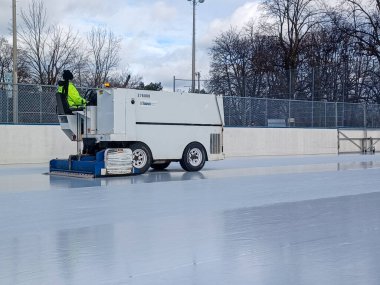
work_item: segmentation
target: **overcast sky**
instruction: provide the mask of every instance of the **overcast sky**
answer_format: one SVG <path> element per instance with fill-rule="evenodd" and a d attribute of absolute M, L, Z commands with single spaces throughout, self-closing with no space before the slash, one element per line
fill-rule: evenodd
<path fill-rule="evenodd" d="M 178 78 L 191 78 L 192 9 L 191 1 L 183 0 L 115 0 L 111 1 L 99 0 L 50 0 L 44 2 L 47 9 L 49 22 L 56 23 L 66 26 L 71 25 L 83 35 L 94 26 L 103 25 L 111 29 L 114 33 L 122 38 L 122 47 L 120 68 L 128 67 L 133 73 L 142 75 L 144 83 L 155 82 L 162 82 L 166 89 L 170 89 L 172 85 L 173 74 Z M 258 15 L 258 1 L 234 0 L 207 0 L 197 7 L 197 44 L 196 71 L 201 73 L 202 77 L 207 77 L 209 69 L 209 49 L 215 36 L 233 26 L 241 26 Z M 10 38 L 9 28 L 11 23 L 12 9 L 12 0 L 0 0 L 0 35 L 4 35 Z M 18 12 L 22 9 L 26 9 L 30 0 L 17 0 Z"/>

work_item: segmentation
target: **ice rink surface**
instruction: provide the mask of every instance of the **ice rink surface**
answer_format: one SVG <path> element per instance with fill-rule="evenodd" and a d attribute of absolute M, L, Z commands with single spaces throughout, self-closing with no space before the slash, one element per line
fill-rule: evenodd
<path fill-rule="evenodd" d="M 48 165 L 0 166 L 0 284 L 169 284 L 266 284 L 284 285 L 341 284 L 380 284 L 380 155 L 346 155 L 333 156 L 237 158 L 207 163 L 203 171 L 198 173 L 184 173 L 176 162 L 166 170 L 132 177 L 95 179 L 80 179 L 45 175 Z"/>

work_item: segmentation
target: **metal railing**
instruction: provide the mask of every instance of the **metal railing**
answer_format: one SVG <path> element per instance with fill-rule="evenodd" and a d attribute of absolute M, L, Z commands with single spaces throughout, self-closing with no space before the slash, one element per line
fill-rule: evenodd
<path fill-rule="evenodd" d="M 380 105 L 373 104 L 332 102 L 290 100 L 278 99 L 226 96 L 224 96 L 224 103 L 225 125 L 232 127 L 293 127 L 316 128 L 340 128 L 344 127 L 355 128 L 380 128 Z M 59 122 L 56 113 L 56 86 L 18 84 L 17 88 L 18 96 L 18 124 L 55 124 Z M 13 91 L 12 84 L 0 83 L 0 123 L 5 124 L 14 124 L 13 107 Z M 79 92 L 84 95 L 86 88 L 78 88 Z"/>

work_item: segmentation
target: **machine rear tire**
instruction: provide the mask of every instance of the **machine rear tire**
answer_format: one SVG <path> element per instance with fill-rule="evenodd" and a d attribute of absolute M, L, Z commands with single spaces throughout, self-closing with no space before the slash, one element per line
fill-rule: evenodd
<path fill-rule="evenodd" d="M 197 142 L 191 142 L 185 149 L 183 153 L 182 159 L 180 160 L 180 164 L 182 168 L 186 171 L 192 172 L 193 171 L 197 171 L 201 170 L 204 166 L 206 159 L 206 152 L 202 144 L 201 144 Z"/>
<path fill-rule="evenodd" d="M 145 173 L 149 168 L 151 166 L 152 160 L 152 156 L 151 152 L 149 148 L 146 144 L 139 142 L 135 142 L 137 143 L 134 143 L 129 147 L 132 151 L 132 162 L 134 170 L 138 173 L 141 174 Z"/>
<path fill-rule="evenodd" d="M 151 164 L 151 168 L 155 169 L 156 170 L 163 170 L 165 169 L 170 165 L 171 161 L 166 161 L 168 162 L 160 163 L 155 163 Z"/>

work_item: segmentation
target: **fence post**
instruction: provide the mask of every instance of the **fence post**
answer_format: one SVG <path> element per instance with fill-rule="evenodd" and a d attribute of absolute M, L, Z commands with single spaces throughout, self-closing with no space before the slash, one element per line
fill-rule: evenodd
<path fill-rule="evenodd" d="M 40 97 L 39 95 L 40 99 L 40 123 L 42 123 L 42 90 L 40 93 Z"/>
<path fill-rule="evenodd" d="M 249 118 L 250 117 L 249 121 L 249 125 L 251 128 L 253 121 L 252 113 L 254 102 L 252 97 L 249 97 L 250 103 L 250 114 Z"/>
<path fill-rule="evenodd" d="M 228 110 L 229 114 L 228 118 L 229 126 L 231 126 L 231 97 L 228 97 L 230 102 L 229 101 L 229 106 Z"/>
<path fill-rule="evenodd" d="M 244 76 L 244 96 L 247 97 L 248 96 L 247 93 L 247 78 L 248 77 Z"/>
<path fill-rule="evenodd" d="M 13 124 L 18 124 L 19 120 L 18 100 L 18 85 L 14 83 L 13 86 L 12 92 L 13 102 Z"/>
<path fill-rule="evenodd" d="M 292 73 L 290 69 L 289 70 L 289 94 L 288 99 L 290 100 L 292 93 Z"/>
<path fill-rule="evenodd" d="M 364 119 L 363 123 L 363 127 L 366 128 L 367 126 L 367 105 L 364 101 L 363 106 L 364 104 L 363 109 L 364 109 L 363 112 L 364 113 L 363 116 L 363 121 Z"/>
<path fill-rule="evenodd" d="M 268 123 L 268 97 L 266 97 L 266 103 L 265 107 L 266 105 L 265 112 L 265 123 L 264 121 L 265 126 L 268 126 L 267 121 Z"/>
<path fill-rule="evenodd" d="M 337 129 L 338 127 L 338 102 L 335 102 L 335 125 Z"/>
<path fill-rule="evenodd" d="M 315 84 L 315 67 L 313 67 L 312 72 L 312 111 L 311 109 L 312 113 L 311 115 L 312 117 L 311 127 L 313 128 L 314 126 L 314 100 Z"/>
<path fill-rule="evenodd" d="M 177 77 L 173 76 L 173 91 L 174 93 L 176 89 L 176 85 L 175 87 L 176 83 L 176 78 Z"/>
<path fill-rule="evenodd" d="M 6 99 L 6 123 L 10 123 L 9 118 L 9 112 L 10 108 L 9 103 L 9 99 L 7 95 L 5 99 Z"/>
<path fill-rule="evenodd" d="M 3 105 L 2 100 L 3 101 L 2 95 L 3 96 L 0 88 L 0 102 L 1 104 L 2 103 L 1 105 L 0 103 L 0 119 L 0 123 L 2 123 L 4 119 L 3 118 Z M 0 87 L 2 87 L 4 86 L 1 86 L 1 82 L 0 85 Z"/>

